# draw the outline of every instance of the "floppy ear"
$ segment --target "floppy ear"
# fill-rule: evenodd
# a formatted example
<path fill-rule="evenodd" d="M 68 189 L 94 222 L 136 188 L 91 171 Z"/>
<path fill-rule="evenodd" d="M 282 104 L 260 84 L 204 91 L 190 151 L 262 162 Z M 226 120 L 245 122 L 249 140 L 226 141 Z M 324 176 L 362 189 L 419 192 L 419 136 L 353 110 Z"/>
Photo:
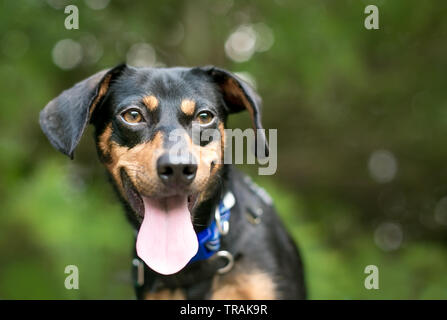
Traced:
<path fill-rule="evenodd" d="M 253 128 L 256 134 L 256 146 L 255 153 L 257 157 L 262 156 L 268 156 L 269 152 L 268 146 L 264 130 L 263 130 L 261 119 L 261 105 L 262 101 L 259 95 L 245 82 L 230 72 L 213 66 L 208 66 L 206 67 L 200 68 L 211 76 L 220 89 L 225 103 L 229 113 L 236 113 L 245 110 L 249 112 Z M 258 152 L 258 146 L 264 146 L 265 150 L 264 154 Z"/>
<path fill-rule="evenodd" d="M 57 97 L 50 101 L 40 113 L 40 125 L 43 131 L 51 143 L 55 148 L 73 159 L 73 154 L 90 119 L 94 111 L 102 102 L 109 88 L 112 79 L 119 75 L 127 66 L 123 64 L 111 69 L 101 71 L 86 79 L 78 83 L 70 89 L 64 91 Z"/>

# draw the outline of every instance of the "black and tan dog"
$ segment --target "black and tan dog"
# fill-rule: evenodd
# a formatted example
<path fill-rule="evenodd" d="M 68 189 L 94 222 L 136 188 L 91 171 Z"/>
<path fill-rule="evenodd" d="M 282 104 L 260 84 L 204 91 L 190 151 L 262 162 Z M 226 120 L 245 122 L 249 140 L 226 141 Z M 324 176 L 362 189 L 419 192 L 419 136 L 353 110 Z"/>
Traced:
<path fill-rule="evenodd" d="M 121 65 L 111 69 L 100 72 L 66 90 L 50 102 L 41 113 L 40 122 L 43 131 L 56 149 L 71 157 L 89 123 L 94 125 L 98 153 L 109 174 L 137 235 L 134 274 L 138 298 L 159 299 L 298 299 L 305 298 L 302 264 L 296 247 L 278 218 L 267 194 L 247 177 L 223 161 L 225 138 L 224 128 L 228 114 L 245 110 L 249 111 L 255 129 L 261 129 L 260 100 L 256 93 L 246 84 L 227 71 L 213 67 L 191 68 L 137 68 Z M 196 140 L 191 137 L 194 124 L 199 130 L 214 129 L 220 133 L 220 139 Z M 170 149 L 180 144 L 182 151 L 173 159 Z M 180 134 L 175 144 L 170 137 L 174 131 Z M 264 134 L 260 134 L 258 139 L 267 147 Z"/>

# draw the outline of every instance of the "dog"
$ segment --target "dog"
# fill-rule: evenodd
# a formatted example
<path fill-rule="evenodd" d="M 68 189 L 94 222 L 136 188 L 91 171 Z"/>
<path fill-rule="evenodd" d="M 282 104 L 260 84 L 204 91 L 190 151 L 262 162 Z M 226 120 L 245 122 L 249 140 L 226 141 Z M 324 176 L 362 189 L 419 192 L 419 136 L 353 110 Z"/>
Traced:
<path fill-rule="evenodd" d="M 213 66 L 188 68 L 137 68 L 123 64 L 113 68 L 99 72 L 66 90 L 47 104 L 40 114 L 40 124 L 44 133 L 55 148 L 71 158 L 88 124 L 94 125 L 97 151 L 100 161 L 104 165 L 117 194 L 124 206 L 127 216 L 135 231 L 136 241 L 132 271 L 137 299 L 305 299 L 306 295 L 302 261 L 297 247 L 278 217 L 269 195 L 235 167 L 222 161 L 225 150 L 225 125 L 230 114 L 247 110 L 257 135 L 256 154 L 269 152 L 261 121 L 261 99 L 249 85 L 230 72 Z M 206 129 L 213 129 L 221 135 L 204 141 L 193 139 L 191 127 L 198 128 L 199 136 Z M 170 137 L 175 130 L 179 134 L 175 143 Z M 175 146 L 182 152 L 170 153 Z"/>

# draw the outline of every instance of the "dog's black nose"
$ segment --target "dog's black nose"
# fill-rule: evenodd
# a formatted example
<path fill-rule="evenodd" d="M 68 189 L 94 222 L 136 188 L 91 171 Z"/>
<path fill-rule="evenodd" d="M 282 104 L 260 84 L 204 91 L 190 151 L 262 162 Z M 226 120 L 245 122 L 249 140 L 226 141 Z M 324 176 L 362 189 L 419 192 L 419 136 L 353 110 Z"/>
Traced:
<path fill-rule="evenodd" d="M 190 154 L 182 156 L 173 156 L 169 152 L 162 155 L 157 161 L 157 171 L 160 178 L 167 186 L 172 187 L 179 187 L 189 185 L 194 179 L 196 175 L 197 169 L 197 165 L 195 159 Z"/>

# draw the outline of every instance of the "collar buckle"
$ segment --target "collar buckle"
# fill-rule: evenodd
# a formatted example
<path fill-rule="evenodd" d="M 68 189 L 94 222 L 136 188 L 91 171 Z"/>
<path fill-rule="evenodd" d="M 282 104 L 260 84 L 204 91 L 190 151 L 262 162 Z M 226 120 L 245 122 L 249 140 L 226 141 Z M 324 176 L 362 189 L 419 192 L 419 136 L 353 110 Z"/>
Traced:
<path fill-rule="evenodd" d="M 232 192 L 227 192 L 223 198 L 220 204 L 216 207 L 215 214 L 215 219 L 216 225 L 220 234 L 223 236 L 227 234 L 228 234 L 230 226 L 229 221 L 230 213 L 230 209 L 234 206 L 236 201 L 234 196 Z"/>
<path fill-rule="evenodd" d="M 212 220 L 211 225 L 197 234 L 199 245 L 197 254 L 192 258 L 190 262 L 193 262 L 207 259 L 216 254 L 220 248 L 221 242 L 221 236 L 224 236 L 228 234 L 230 227 L 230 221 L 231 209 L 235 204 L 236 201 L 234 196 L 229 190 L 225 195 L 216 208 L 213 221 Z"/>
<path fill-rule="evenodd" d="M 219 207 L 221 206 L 218 206 L 215 211 L 215 217 L 216 225 L 220 234 L 223 236 L 227 234 L 228 234 L 230 225 L 229 226 L 229 221 L 227 220 L 222 221 L 221 218 L 221 213 Z"/>

